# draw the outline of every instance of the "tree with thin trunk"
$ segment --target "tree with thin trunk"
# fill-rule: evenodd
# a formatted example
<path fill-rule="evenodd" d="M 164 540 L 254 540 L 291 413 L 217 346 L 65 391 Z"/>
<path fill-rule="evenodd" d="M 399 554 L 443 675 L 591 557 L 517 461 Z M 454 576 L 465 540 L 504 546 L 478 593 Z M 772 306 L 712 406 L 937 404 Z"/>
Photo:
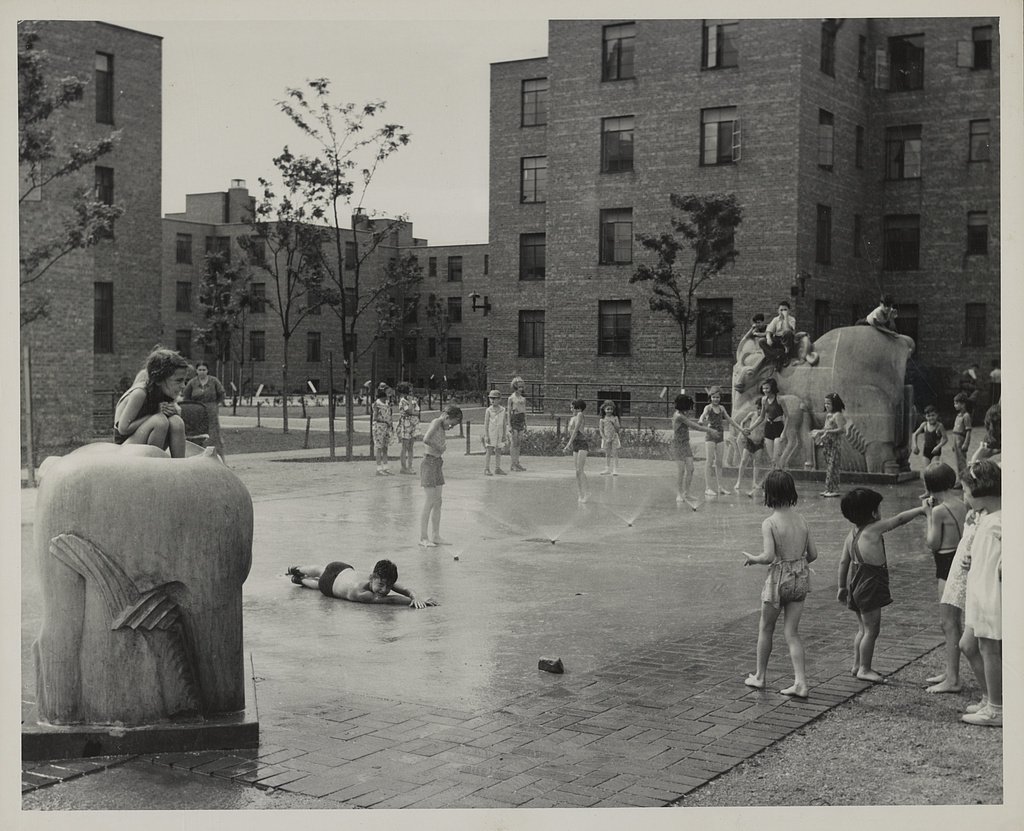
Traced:
<path fill-rule="evenodd" d="M 232 267 L 221 253 L 212 253 L 206 257 L 199 285 L 198 300 L 206 325 L 197 329 L 197 342 L 206 347 L 210 347 L 221 360 L 228 360 L 229 356 L 237 356 L 240 382 L 244 377 L 245 355 L 245 335 L 249 312 L 254 310 L 256 299 L 253 294 L 252 283 L 252 273 L 246 262 Z M 240 386 L 233 391 L 233 406 L 236 406 L 241 390 Z"/>
<path fill-rule="evenodd" d="M 376 122 L 387 105 L 382 100 L 360 104 L 332 102 L 329 78 L 309 79 L 303 88 L 289 88 L 278 106 L 313 147 L 312 153 L 293 153 L 287 148 L 273 161 L 285 184 L 306 209 L 311 221 L 324 223 L 326 242 L 321 259 L 325 304 L 339 317 L 343 344 L 352 344 L 360 316 L 376 307 L 377 298 L 391 291 L 386 279 L 364 283 L 364 266 L 381 244 L 394 244 L 395 232 L 406 219 L 399 217 L 385 222 L 372 219 L 361 211 L 366 194 L 379 165 L 411 139 L 400 124 Z M 345 354 L 346 394 L 346 459 L 353 457 L 355 353 Z M 348 229 L 343 226 L 353 203 L 357 209 Z"/>
<path fill-rule="evenodd" d="M 387 293 L 377 293 L 375 314 L 376 322 L 374 342 L 393 335 L 397 340 L 399 361 L 397 381 L 404 380 L 405 360 L 405 338 L 418 334 L 418 328 L 412 325 L 416 319 L 420 295 L 415 289 L 422 281 L 422 269 L 415 254 L 409 254 L 402 257 L 390 259 L 384 271 L 384 284 L 389 287 Z"/>
<path fill-rule="evenodd" d="M 24 212 L 30 203 L 41 199 L 44 190 L 59 184 L 80 181 L 95 162 L 113 150 L 120 138 L 120 131 L 113 131 L 97 140 L 62 143 L 58 116 L 70 106 L 82 100 L 88 82 L 75 76 L 52 77 L 49 54 L 40 47 L 40 34 L 24 21 L 18 26 L 19 134 L 19 164 L 21 180 L 19 207 Z M 111 235 L 114 221 L 124 214 L 124 208 L 104 202 L 91 182 L 74 189 L 59 220 L 59 228 L 44 234 L 38 226 L 23 227 L 20 249 L 20 319 L 23 326 L 48 315 L 49 300 L 35 289 L 51 267 L 73 251 L 89 248 Z"/>
<path fill-rule="evenodd" d="M 447 385 L 448 335 L 452 324 L 450 319 L 447 304 L 434 294 L 429 294 L 425 311 L 428 323 L 436 338 L 437 347 L 441 356 L 443 387 Z"/>
<path fill-rule="evenodd" d="M 283 432 L 288 433 L 288 360 L 290 339 L 307 316 L 324 303 L 322 253 L 324 229 L 311 223 L 309 215 L 294 189 L 290 188 L 279 198 L 267 180 L 260 178 L 259 182 L 263 192 L 255 206 L 255 214 L 248 219 L 253 235 L 239 238 L 239 244 L 253 262 L 262 259 L 260 266 L 268 275 L 272 289 L 266 297 L 266 305 L 275 315 L 280 326 L 283 354 L 281 373 L 283 412 Z"/>
<path fill-rule="evenodd" d="M 731 316 L 718 313 L 700 316 L 697 296 L 701 288 L 735 260 L 738 255 L 734 245 L 736 229 L 742 221 L 743 210 L 734 194 L 680 195 L 672 193 L 669 198 L 672 208 L 683 213 L 684 217 L 672 216 L 670 220 L 672 231 L 659 234 L 637 233 L 636 238 L 643 248 L 658 256 L 654 265 L 640 264 L 630 279 L 630 283 L 649 282 L 651 293 L 648 299 L 651 310 L 664 312 L 670 316 L 678 328 L 682 352 L 681 387 L 685 390 L 687 378 L 688 355 L 696 343 L 698 319 L 702 336 L 711 337 L 732 330 Z"/>

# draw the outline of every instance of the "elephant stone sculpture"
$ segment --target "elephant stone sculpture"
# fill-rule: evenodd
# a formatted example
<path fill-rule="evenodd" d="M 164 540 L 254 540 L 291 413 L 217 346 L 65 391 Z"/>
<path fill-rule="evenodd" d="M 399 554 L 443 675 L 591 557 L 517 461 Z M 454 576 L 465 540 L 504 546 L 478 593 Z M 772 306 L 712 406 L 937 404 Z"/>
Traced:
<path fill-rule="evenodd" d="M 783 445 L 781 460 L 784 466 L 791 460 L 807 463 L 813 450 L 809 430 L 822 419 L 811 414 L 823 412 L 823 397 L 830 392 L 837 392 L 846 404 L 846 414 L 851 425 L 843 449 L 844 468 L 896 474 L 905 461 L 908 441 L 904 419 L 904 376 L 914 342 L 909 337 L 892 338 L 870 326 L 849 326 L 830 330 L 814 342 L 812 351 L 818 358 L 813 364 L 803 360 L 792 361 L 780 370 L 767 360 L 754 338 L 745 335 L 738 345 L 733 374 L 733 418 L 739 421 L 756 406 L 762 383 L 769 377 L 775 376 L 787 422 L 781 441 Z"/>
<path fill-rule="evenodd" d="M 93 443 L 47 465 L 37 494 L 35 548 L 43 601 L 43 623 L 34 647 L 38 717 L 43 724 L 145 726 L 190 716 L 197 718 L 240 712 L 245 708 L 241 588 L 251 565 L 253 521 L 252 500 L 243 483 L 210 452 L 175 460 L 153 447 Z"/>

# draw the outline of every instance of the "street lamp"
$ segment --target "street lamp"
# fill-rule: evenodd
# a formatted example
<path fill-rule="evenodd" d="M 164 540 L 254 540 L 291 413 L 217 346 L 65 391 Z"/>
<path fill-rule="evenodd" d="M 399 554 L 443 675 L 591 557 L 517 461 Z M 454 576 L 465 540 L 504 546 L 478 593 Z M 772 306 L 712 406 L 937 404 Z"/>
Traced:
<path fill-rule="evenodd" d="M 471 308 L 473 312 L 483 310 L 484 316 L 487 316 L 491 308 L 491 305 L 487 296 L 482 296 L 478 293 L 472 291 L 469 296 L 471 300 L 472 304 Z"/>

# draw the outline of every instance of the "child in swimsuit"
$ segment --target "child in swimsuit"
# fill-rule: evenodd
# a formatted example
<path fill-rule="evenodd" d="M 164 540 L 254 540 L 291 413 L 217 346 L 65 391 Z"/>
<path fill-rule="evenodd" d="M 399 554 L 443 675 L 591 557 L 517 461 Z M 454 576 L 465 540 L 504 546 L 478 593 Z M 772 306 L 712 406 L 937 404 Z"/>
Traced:
<path fill-rule="evenodd" d="M 872 669 L 873 651 L 880 631 L 881 609 L 892 602 L 883 534 L 926 514 L 924 506 L 904 511 L 889 519 L 882 520 L 879 507 L 883 497 L 876 491 L 865 488 L 855 488 L 842 497 L 841 512 L 855 527 L 846 538 L 839 566 L 837 599 L 857 614 L 858 630 L 854 640 L 854 662 L 852 673 L 861 680 L 876 682 L 883 680 L 883 676 Z"/>
<path fill-rule="evenodd" d="M 794 481 L 789 472 L 774 470 L 769 473 L 764 482 L 764 504 L 774 512 L 762 523 L 763 553 L 758 555 L 742 552 L 747 559 L 742 565 L 768 564 L 769 572 L 761 596 L 762 603 L 757 645 L 757 670 L 746 678 L 745 685 L 760 689 L 765 688 L 767 664 L 771 653 L 775 626 L 780 613 L 785 612 L 784 630 L 794 671 L 794 684 L 779 691 L 784 695 L 804 698 L 808 695 L 803 646 L 798 631 L 804 601 L 810 589 L 808 564 L 818 558 L 817 550 L 809 535 L 806 519 L 792 509 L 798 499 Z"/>
<path fill-rule="evenodd" d="M 763 455 L 765 446 L 763 428 L 754 427 L 758 422 L 759 416 L 756 411 L 752 411 L 740 421 L 740 441 L 742 448 L 742 453 L 738 467 L 735 491 L 738 495 L 741 491 L 741 483 L 744 469 L 749 459 L 752 467 L 752 488 L 745 494 L 751 498 L 761 486 L 758 482 L 758 460 Z"/>
<path fill-rule="evenodd" d="M 393 592 L 408 599 L 408 606 L 418 609 L 440 605 L 431 598 L 419 599 L 411 588 L 403 587 L 397 583 L 398 571 L 394 563 L 386 559 L 377 561 L 369 578 L 361 581 L 354 568 L 349 564 L 337 561 L 322 565 L 291 566 L 286 573 L 295 584 L 318 590 L 325 596 L 357 602 L 372 603 L 393 602 L 399 599 L 389 595 Z"/>
<path fill-rule="evenodd" d="M 602 447 L 606 454 L 606 468 L 600 475 L 612 475 L 617 476 L 618 452 L 621 445 L 620 433 L 621 429 L 621 423 L 616 408 L 615 402 L 611 400 L 605 400 L 602 405 L 602 414 L 599 424 L 599 428 L 602 441 Z"/>
<path fill-rule="evenodd" d="M 508 399 L 507 411 L 509 415 L 510 425 L 510 470 L 524 473 L 527 469 L 520 464 L 520 448 L 523 435 L 526 429 L 526 420 L 527 400 L 524 395 L 525 382 L 521 377 L 517 376 L 511 380 L 511 394 Z"/>
<path fill-rule="evenodd" d="M 956 461 L 956 471 L 959 476 L 966 466 L 967 454 L 971 439 L 972 423 L 972 416 L 970 410 L 970 403 L 967 395 L 961 392 L 955 395 L 953 401 L 956 416 L 952 433 L 953 439 L 952 443 Z"/>
<path fill-rule="evenodd" d="M 693 429 L 714 435 L 713 428 L 703 425 L 692 417 L 694 406 L 694 400 L 686 394 L 679 394 L 674 401 L 675 411 L 672 418 L 671 456 L 677 463 L 677 504 L 685 502 L 695 512 L 698 507 L 697 501 L 689 495 L 689 488 L 694 474 L 693 452 L 690 444 L 689 429 Z"/>
<path fill-rule="evenodd" d="M 938 412 L 934 406 L 928 405 L 924 411 L 925 420 L 915 431 L 912 437 L 913 453 L 917 454 L 922 453 L 927 461 L 940 460 L 942 447 L 948 442 L 946 432 L 938 417 Z M 923 436 L 923 449 L 919 448 L 917 439 L 919 435 Z"/>
<path fill-rule="evenodd" d="M 705 467 L 706 496 L 728 495 L 729 491 L 721 487 L 722 452 L 725 422 L 739 430 L 739 424 L 735 422 L 721 403 L 722 396 L 720 387 L 716 385 L 708 389 L 709 401 L 698 420 L 702 424 L 708 425 L 710 429 L 707 435 L 705 443 L 706 462 Z M 714 477 L 715 488 L 712 487 L 712 473 Z"/>
<path fill-rule="evenodd" d="M 586 459 L 589 451 L 589 441 L 583 432 L 586 406 L 586 401 L 579 399 L 571 401 L 572 414 L 568 426 L 568 440 L 563 452 L 567 453 L 571 452 L 574 456 L 576 481 L 578 492 L 578 501 L 585 504 L 588 499 L 588 491 L 585 470 Z"/>

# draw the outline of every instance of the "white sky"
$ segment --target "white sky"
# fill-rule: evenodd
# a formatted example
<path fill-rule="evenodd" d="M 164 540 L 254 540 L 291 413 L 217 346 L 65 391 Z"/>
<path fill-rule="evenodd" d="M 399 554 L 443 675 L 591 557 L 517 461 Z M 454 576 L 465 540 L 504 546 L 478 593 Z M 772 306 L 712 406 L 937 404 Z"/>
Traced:
<path fill-rule="evenodd" d="M 326 77 L 332 80 L 332 101 L 361 103 L 382 98 L 388 104 L 381 120 L 401 124 L 412 134 L 412 142 L 392 156 L 378 170 L 363 206 L 369 210 L 409 214 L 416 234 L 435 244 L 482 243 L 487 241 L 489 101 L 489 63 L 544 55 L 547 48 L 547 20 L 535 18 L 502 22 L 498 38 L 492 21 L 438 20 L 167 21 L 120 19 L 107 21 L 163 37 L 163 213 L 184 211 L 186 193 L 226 190 L 232 178 L 245 178 L 251 193 L 258 193 L 258 177 L 274 178 L 272 160 L 287 143 L 294 152 L 310 146 L 276 105 L 288 87 L 302 87 L 309 78 Z"/>

